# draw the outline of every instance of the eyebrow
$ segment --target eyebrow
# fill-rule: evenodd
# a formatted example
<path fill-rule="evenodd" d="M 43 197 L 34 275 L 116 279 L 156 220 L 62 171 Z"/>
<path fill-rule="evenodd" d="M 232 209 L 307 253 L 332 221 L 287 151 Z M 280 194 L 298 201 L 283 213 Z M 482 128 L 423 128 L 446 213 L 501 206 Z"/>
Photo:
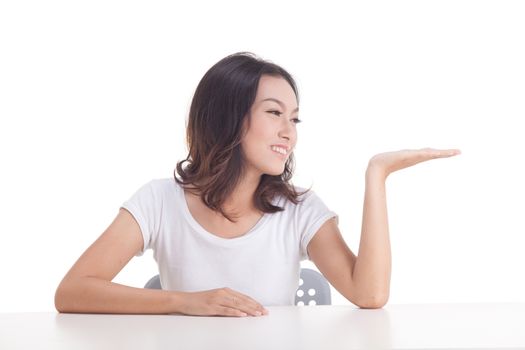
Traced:
<path fill-rule="evenodd" d="M 263 100 L 260 102 L 269 101 L 273 101 L 279 104 L 280 106 L 281 104 L 281 107 L 285 108 L 285 104 L 281 101 L 275 98 L 267 98 Z M 295 108 L 292 112 L 296 112 L 299 111 L 299 107 Z"/>

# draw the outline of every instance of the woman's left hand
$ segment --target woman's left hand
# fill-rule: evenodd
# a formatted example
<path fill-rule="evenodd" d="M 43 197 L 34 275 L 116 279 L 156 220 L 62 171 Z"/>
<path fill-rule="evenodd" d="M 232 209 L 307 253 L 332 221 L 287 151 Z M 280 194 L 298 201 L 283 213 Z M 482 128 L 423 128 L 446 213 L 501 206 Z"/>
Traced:
<path fill-rule="evenodd" d="M 369 162 L 368 169 L 369 170 L 379 171 L 385 178 L 391 173 L 414 165 L 426 161 L 433 159 L 451 157 L 461 153 L 460 149 L 448 149 L 444 150 L 429 148 L 422 148 L 424 149 L 412 150 L 407 149 L 398 151 L 382 153 L 376 155 L 371 158 Z"/>

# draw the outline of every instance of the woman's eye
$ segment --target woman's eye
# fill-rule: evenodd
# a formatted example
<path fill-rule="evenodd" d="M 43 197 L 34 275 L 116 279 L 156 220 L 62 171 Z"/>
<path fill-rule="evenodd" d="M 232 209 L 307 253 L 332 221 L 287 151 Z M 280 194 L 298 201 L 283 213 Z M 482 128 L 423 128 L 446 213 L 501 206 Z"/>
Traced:
<path fill-rule="evenodd" d="M 283 113 L 282 112 L 274 110 L 270 110 L 272 111 L 268 111 L 268 112 L 276 115 L 279 116 Z M 292 119 L 292 120 L 294 124 L 298 124 L 302 122 L 303 121 L 298 118 L 296 118 Z"/>

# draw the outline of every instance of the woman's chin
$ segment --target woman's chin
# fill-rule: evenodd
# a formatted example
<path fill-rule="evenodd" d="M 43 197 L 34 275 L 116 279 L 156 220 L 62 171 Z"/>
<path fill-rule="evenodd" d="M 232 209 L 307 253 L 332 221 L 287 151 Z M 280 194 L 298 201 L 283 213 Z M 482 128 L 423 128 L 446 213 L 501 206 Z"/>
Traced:
<path fill-rule="evenodd" d="M 265 172 L 265 174 L 273 176 L 277 176 L 281 175 L 284 171 L 285 167 L 283 166 L 279 167 L 275 167 L 268 169 Z"/>

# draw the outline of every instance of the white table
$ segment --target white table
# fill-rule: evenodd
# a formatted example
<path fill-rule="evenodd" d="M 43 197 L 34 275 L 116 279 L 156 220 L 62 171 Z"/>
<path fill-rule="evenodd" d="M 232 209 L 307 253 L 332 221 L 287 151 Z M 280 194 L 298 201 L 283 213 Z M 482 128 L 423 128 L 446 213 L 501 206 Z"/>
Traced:
<path fill-rule="evenodd" d="M 388 305 L 381 309 L 369 310 L 346 306 L 267 307 L 270 312 L 269 316 L 240 318 L 218 317 L 199 317 L 179 315 L 108 315 L 41 313 L 0 313 L 0 349 L 198 349 L 234 350 L 239 349 L 346 349 L 360 349 L 455 348 L 484 349 L 525 348 L 525 303 L 483 303 L 479 304 L 428 304 Z"/>

